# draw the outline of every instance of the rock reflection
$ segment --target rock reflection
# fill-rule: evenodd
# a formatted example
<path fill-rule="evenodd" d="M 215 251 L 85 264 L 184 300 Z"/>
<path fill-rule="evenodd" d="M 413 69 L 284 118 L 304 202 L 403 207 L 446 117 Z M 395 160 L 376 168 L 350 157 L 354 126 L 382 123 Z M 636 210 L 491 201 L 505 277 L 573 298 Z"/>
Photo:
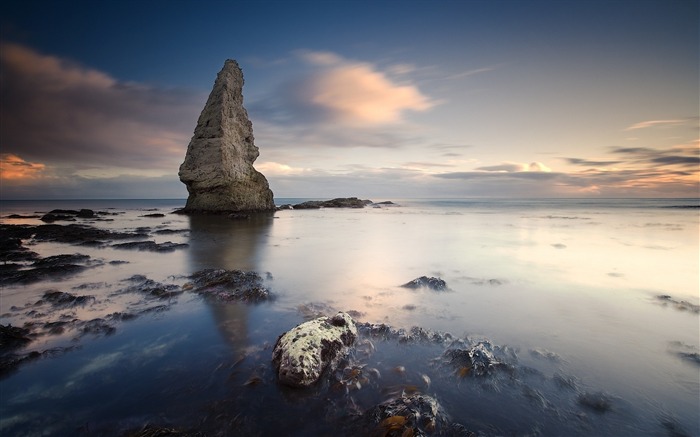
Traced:
<path fill-rule="evenodd" d="M 206 268 L 215 268 L 247 270 L 255 270 L 262 250 L 266 245 L 269 231 L 273 221 L 273 214 L 252 214 L 248 219 L 231 219 L 225 216 L 213 215 L 189 215 L 190 227 L 190 242 L 189 259 L 192 272 Z"/>
<path fill-rule="evenodd" d="M 269 231 L 273 221 L 273 214 L 254 214 L 245 219 L 234 219 L 217 215 L 189 215 L 190 229 L 190 238 L 189 263 L 190 271 L 194 272 L 208 268 L 232 270 L 257 271 L 259 260 L 267 242 Z M 223 337 L 231 344 L 232 350 L 237 357 L 243 354 L 248 345 L 248 332 L 249 304 L 208 301 L 215 323 Z"/>

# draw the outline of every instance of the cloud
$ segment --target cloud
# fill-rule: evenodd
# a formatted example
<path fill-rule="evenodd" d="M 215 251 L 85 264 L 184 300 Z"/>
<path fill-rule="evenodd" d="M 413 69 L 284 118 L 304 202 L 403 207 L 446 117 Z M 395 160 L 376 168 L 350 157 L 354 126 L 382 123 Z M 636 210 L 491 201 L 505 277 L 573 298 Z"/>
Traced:
<path fill-rule="evenodd" d="M 695 144 L 680 144 L 665 149 L 645 147 L 619 148 L 614 148 L 610 151 L 614 154 L 624 156 L 627 163 L 658 166 L 678 166 L 695 170 L 697 173 L 700 162 L 700 148 Z"/>
<path fill-rule="evenodd" d="M 652 120 L 640 122 L 634 124 L 624 129 L 626 131 L 641 129 L 644 129 L 652 127 L 669 127 L 682 125 L 686 123 L 691 119 L 686 118 L 684 119 L 678 119 L 656 120 Z"/>
<path fill-rule="evenodd" d="M 533 162 L 529 164 L 508 162 L 496 165 L 478 167 L 475 170 L 486 172 L 502 172 L 506 173 L 525 172 L 551 172 L 550 168 L 540 162 Z"/>
<path fill-rule="evenodd" d="M 418 88 L 410 82 L 398 83 L 370 63 L 347 60 L 334 53 L 328 52 L 300 51 L 298 57 L 313 68 L 301 77 L 284 83 L 275 93 L 267 98 L 251 104 L 249 109 L 253 115 L 275 122 L 320 124 L 332 122 L 345 127 L 364 128 L 396 124 L 404 121 L 405 114 L 410 111 L 421 112 L 432 108 L 436 103 L 420 92 Z"/>
<path fill-rule="evenodd" d="M 29 48 L 14 43 L 1 43 L 0 48 L 0 67 L 2 71 L 0 117 L 2 121 L 0 129 L 3 151 L 31 162 L 40 162 L 48 167 L 63 166 L 81 170 L 96 169 L 113 169 L 111 173 L 133 169 L 159 174 L 175 172 L 183 157 L 205 96 L 181 90 L 162 89 L 140 84 L 120 81 L 103 72 L 88 68 L 54 56 L 43 55 Z"/>
<path fill-rule="evenodd" d="M 16 155 L 7 153 L 2 153 L 0 156 L 0 180 L 35 179 L 40 177 L 46 166 L 44 164 L 28 162 Z"/>
<path fill-rule="evenodd" d="M 584 159 L 578 158 L 561 158 L 565 160 L 570 164 L 591 167 L 601 167 L 619 164 L 625 161 L 595 160 Z"/>

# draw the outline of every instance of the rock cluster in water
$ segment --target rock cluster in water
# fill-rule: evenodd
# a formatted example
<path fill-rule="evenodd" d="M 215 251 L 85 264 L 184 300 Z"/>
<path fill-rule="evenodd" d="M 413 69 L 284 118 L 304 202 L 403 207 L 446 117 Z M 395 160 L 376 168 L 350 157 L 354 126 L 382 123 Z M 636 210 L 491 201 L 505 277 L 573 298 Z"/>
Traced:
<path fill-rule="evenodd" d="M 244 82 L 242 72 L 236 61 L 228 59 L 219 73 L 207 102 L 200 116 L 184 160 L 179 170 L 180 180 L 186 184 L 189 195 L 184 211 L 193 212 L 275 211 L 272 192 L 265 177 L 252 166 L 260 153 L 254 142 L 252 124 L 243 105 L 242 89 Z"/>

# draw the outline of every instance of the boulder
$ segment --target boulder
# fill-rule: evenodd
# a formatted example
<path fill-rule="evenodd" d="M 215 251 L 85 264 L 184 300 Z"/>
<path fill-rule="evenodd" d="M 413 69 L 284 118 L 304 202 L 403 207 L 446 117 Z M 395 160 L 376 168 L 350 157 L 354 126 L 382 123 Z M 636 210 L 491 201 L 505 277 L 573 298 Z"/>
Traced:
<path fill-rule="evenodd" d="M 242 87 L 244 83 L 242 71 L 235 60 L 225 60 L 224 68 L 219 72 L 210 95 L 200 116 L 184 160 L 179 170 L 180 180 L 186 184 L 189 195 L 183 212 L 225 212 L 250 211 L 275 211 L 272 192 L 265 177 L 252 166 L 259 154 L 258 148 L 254 143 L 252 124 L 243 105 Z"/>
<path fill-rule="evenodd" d="M 363 200 L 356 197 L 350 197 L 348 198 L 335 198 L 330 200 L 320 201 L 308 201 L 291 206 L 292 209 L 309 209 L 332 208 L 363 208 L 367 205 L 372 204 L 372 200 Z M 289 207 L 289 205 L 284 205 L 285 207 Z"/>
<path fill-rule="evenodd" d="M 349 347 L 353 345 L 357 337 L 357 330 L 354 320 L 346 313 L 340 312 L 332 317 L 321 317 L 301 324 L 279 337 L 274 347 L 272 361 L 276 368 L 280 383 L 294 387 L 309 387 L 318 381 L 326 369 L 333 371 L 343 357 L 347 355 Z"/>
<path fill-rule="evenodd" d="M 392 399 L 376 406 L 365 413 L 364 417 L 367 423 L 364 428 L 372 435 L 391 437 L 392 436 L 417 436 L 438 435 L 473 437 L 477 436 L 458 423 L 451 423 L 449 417 L 436 399 L 430 396 L 421 394 L 411 394 Z"/>
<path fill-rule="evenodd" d="M 442 278 L 422 276 L 402 285 L 402 287 L 411 289 L 428 288 L 435 291 L 446 291 L 448 288 L 446 283 Z"/>

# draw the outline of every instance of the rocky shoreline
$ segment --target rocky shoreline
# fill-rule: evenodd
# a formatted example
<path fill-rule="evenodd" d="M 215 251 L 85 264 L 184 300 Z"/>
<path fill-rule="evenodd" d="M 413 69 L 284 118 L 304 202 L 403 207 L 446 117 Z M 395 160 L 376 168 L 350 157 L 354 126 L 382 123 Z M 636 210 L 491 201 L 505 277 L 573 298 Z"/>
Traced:
<path fill-rule="evenodd" d="M 429 331 L 417 326 L 405 331 L 386 324 L 361 322 L 362 312 L 311 303 L 298 312 L 308 320 L 280 333 L 275 343 L 261 346 L 258 353 L 247 358 L 251 374 L 237 381 L 247 390 L 225 407 L 246 405 L 246 396 L 270 396 L 260 389 L 263 385 L 289 396 L 307 400 L 327 416 L 318 427 L 340 435 L 417 436 L 486 436 L 487 425 L 455 421 L 454 389 L 466 387 L 477 396 L 525 396 L 536 414 L 569 415 L 588 424 L 587 416 L 609 415 L 621 406 L 621 400 L 603 391 L 589 389 L 570 374 L 547 375 L 522 364 L 520 349 L 497 345 L 485 338 L 458 337 L 448 333 Z M 107 261 L 76 252 L 42 257 L 31 249 L 35 243 L 59 243 L 82 247 L 161 252 L 188 250 L 188 244 L 151 241 L 155 235 L 177 234 L 183 230 L 141 227 L 130 230 L 115 230 L 94 226 L 88 220 L 106 219 L 115 212 L 87 214 L 86 210 L 54 210 L 51 224 L 0 224 L 0 284 L 14 287 L 44 282 L 52 284 L 38 299 L 5 309 L 6 315 L 25 321 L 21 326 L 0 325 L 0 378 L 7 378 L 31 362 L 72 352 L 86 338 L 111 336 L 129 321 L 170 310 L 185 294 L 221 305 L 253 305 L 275 301 L 278 293 L 269 286 L 272 275 L 240 270 L 205 269 L 161 283 L 138 273 L 113 284 L 107 299 L 91 295 L 89 282 L 65 291 L 52 282 L 74 276 L 90 269 L 127 262 L 119 260 Z M 213 431 L 222 428 L 241 433 L 260 434 L 259 425 L 241 415 L 222 423 L 227 413 L 216 404 L 213 413 L 195 427 L 166 421 L 151 423 L 139 429 L 122 429 L 122 435 L 140 436 L 167 435 L 218 435 Z M 408 293 L 428 292 L 432 295 L 451 291 L 447 283 L 440 277 L 421 276 L 396 286 Z M 93 318 L 80 317 L 78 310 L 98 306 L 115 297 L 127 298 L 129 308 Z M 349 198 L 303 204 L 295 209 L 354 207 L 374 205 L 371 201 Z M 698 306 L 660 294 L 655 303 L 698 314 Z M 679 343 L 669 351 L 691 364 L 699 363 L 697 351 Z M 43 339 L 60 336 L 71 338 L 71 345 L 44 349 L 33 347 Z M 560 402 L 564 402 L 570 410 L 560 411 L 538 391 L 542 384 L 554 389 Z M 528 355 L 543 362 L 557 363 L 562 359 L 553 351 L 530 349 Z M 406 363 L 390 362 L 385 355 L 398 348 Z M 31 217 L 43 220 L 46 214 Z M 277 418 L 280 427 L 285 418 Z"/>

